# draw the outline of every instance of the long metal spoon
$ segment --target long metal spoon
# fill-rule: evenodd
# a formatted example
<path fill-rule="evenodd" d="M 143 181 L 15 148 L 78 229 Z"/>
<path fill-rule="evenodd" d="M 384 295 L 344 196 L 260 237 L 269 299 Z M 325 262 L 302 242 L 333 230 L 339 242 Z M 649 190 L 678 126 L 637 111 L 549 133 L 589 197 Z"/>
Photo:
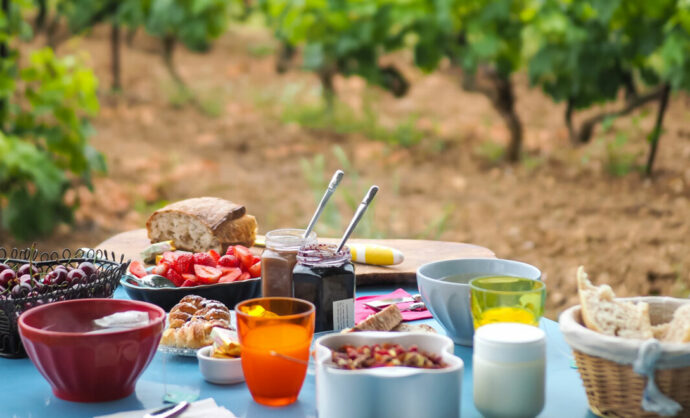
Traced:
<path fill-rule="evenodd" d="M 331 196 L 332 195 L 342 179 L 345 173 L 341 170 L 337 170 L 334 174 L 329 184 L 327 189 L 322 197 L 320 202 L 307 227 L 304 233 L 303 238 L 307 238 L 310 233 L 314 227 L 324 208 Z"/>
<path fill-rule="evenodd" d="M 378 191 L 379 187 L 375 185 L 370 188 L 357 209 L 341 240 L 339 245 L 336 251 L 338 252 L 341 251 L 346 242 L 349 238 L 355 228 Z"/>

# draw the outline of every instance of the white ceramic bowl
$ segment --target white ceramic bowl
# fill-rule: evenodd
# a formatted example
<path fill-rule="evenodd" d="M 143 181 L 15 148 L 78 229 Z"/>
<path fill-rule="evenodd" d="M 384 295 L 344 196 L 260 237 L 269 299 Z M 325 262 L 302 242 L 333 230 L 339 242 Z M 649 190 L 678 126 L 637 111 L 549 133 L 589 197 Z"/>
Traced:
<path fill-rule="evenodd" d="M 495 275 L 502 275 L 540 280 L 541 276 L 540 270 L 528 264 L 516 261 L 500 259 L 458 259 L 433 262 L 420 266 L 417 271 L 418 289 L 426 306 L 435 318 L 443 327 L 456 344 L 472 346 L 474 329 L 470 306 L 470 292 L 469 281 L 476 277 Z M 452 276 L 461 276 L 457 282 L 452 282 L 441 280 Z"/>
<path fill-rule="evenodd" d="M 333 418 L 363 418 L 394 417 L 399 418 L 446 417 L 451 418 L 460 416 L 461 389 L 464 366 L 463 361 L 453 354 L 454 344 L 448 337 L 434 334 L 375 332 L 358 332 L 343 334 L 332 334 L 320 337 L 315 341 L 316 359 L 316 389 L 317 411 L 319 416 Z M 337 349 L 346 344 L 356 346 L 376 344 L 374 343 L 397 343 L 407 348 L 412 345 L 417 345 L 421 350 L 440 355 L 448 367 L 441 369 L 425 369 L 406 367 L 390 367 L 355 370 L 343 370 L 334 367 L 331 358 L 331 349 Z"/>
<path fill-rule="evenodd" d="M 242 369 L 241 358 L 230 359 L 222 358 L 217 358 L 211 357 L 211 351 L 214 346 L 208 346 L 202 348 L 197 351 L 197 357 L 199 361 L 199 368 L 205 380 L 212 383 L 219 384 L 233 384 L 242 382 L 245 380 Z"/>

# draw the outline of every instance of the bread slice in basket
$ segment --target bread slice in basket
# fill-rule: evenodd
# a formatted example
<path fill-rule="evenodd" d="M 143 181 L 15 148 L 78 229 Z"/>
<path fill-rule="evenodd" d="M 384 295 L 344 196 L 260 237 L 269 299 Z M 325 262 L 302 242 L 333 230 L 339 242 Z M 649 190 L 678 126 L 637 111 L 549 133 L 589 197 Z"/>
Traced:
<path fill-rule="evenodd" d="M 654 334 L 650 320 L 649 305 L 644 302 L 635 303 L 628 301 L 616 300 L 614 293 L 609 285 L 593 286 L 582 266 L 577 271 L 578 288 L 582 309 L 582 317 L 585 324 L 589 329 L 608 335 L 626 338 L 643 339 L 653 338 Z"/>

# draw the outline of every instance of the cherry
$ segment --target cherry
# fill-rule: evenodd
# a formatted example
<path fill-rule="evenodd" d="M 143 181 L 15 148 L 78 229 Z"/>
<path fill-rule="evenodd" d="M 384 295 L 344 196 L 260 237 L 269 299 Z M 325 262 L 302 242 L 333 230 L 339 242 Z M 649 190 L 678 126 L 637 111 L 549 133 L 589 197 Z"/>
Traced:
<path fill-rule="evenodd" d="M 16 273 L 11 269 L 6 269 L 0 272 L 0 285 L 6 287 L 10 287 L 9 283 L 15 279 L 16 279 Z"/>
<path fill-rule="evenodd" d="M 31 285 L 25 282 L 24 283 L 20 283 L 14 286 L 11 291 L 12 298 L 17 299 L 23 298 L 24 297 L 28 295 L 31 291 Z"/>
<path fill-rule="evenodd" d="M 0 272 L 10 269 L 11 271 L 11 269 L 8 265 L 4 263 L 0 263 Z"/>
<path fill-rule="evenodd" d="M 29 264 L 22 264 L 17 271 L 17 276 L 22 276 L 26 274 L 29 274 L 37 278 L 40 272 L 40 271 L 35 265 Z"/>
<path fill-rule="evenodd" d="M 81 262 L 83 263 L 79 264 L 78 268 L 82 270 L 86 277 L 89 277 L 95 273 L 96 273 L 96 267 L 90 262 Z"/>
<path fill-rule="evenodd" d="M 77 268 L 72 270 L 67 274 L 67 282 L 71 284 L 76 284 L 81 283 L 81 282 L 86 276 L 86 275 L 81 269 Z"/>
<path fill-rule="evenodd" d="M 48 273 L 44 278 L 44 283 L 47 285 L 58 285 L 68 280 L 68 273 L 66 269 L 62 268 L 58 268 Z"/>

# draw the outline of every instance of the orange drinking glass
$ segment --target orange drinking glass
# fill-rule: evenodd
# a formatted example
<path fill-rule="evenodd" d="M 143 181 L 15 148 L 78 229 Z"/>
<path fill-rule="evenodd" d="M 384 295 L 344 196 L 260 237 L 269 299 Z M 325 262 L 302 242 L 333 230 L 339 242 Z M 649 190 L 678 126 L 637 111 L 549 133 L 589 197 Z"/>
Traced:
<path fill-rule="evenodd" d="M 253 398 L 257 403 L 270 406 L 282 406 L 296 402 L 306 374 L 310 347 L 314 332 L 315 308 L 313 304 L 297 298 L 270 297 L 246 300 L 236 305 L 236 310 L 238 334 L 242 352 L 241 357 L 243 371 L 247 385 Z M 262 311 L 269 311 L 260 316 L 252 315 L 245 310 L 250 310 L 253 314 Z"/>

